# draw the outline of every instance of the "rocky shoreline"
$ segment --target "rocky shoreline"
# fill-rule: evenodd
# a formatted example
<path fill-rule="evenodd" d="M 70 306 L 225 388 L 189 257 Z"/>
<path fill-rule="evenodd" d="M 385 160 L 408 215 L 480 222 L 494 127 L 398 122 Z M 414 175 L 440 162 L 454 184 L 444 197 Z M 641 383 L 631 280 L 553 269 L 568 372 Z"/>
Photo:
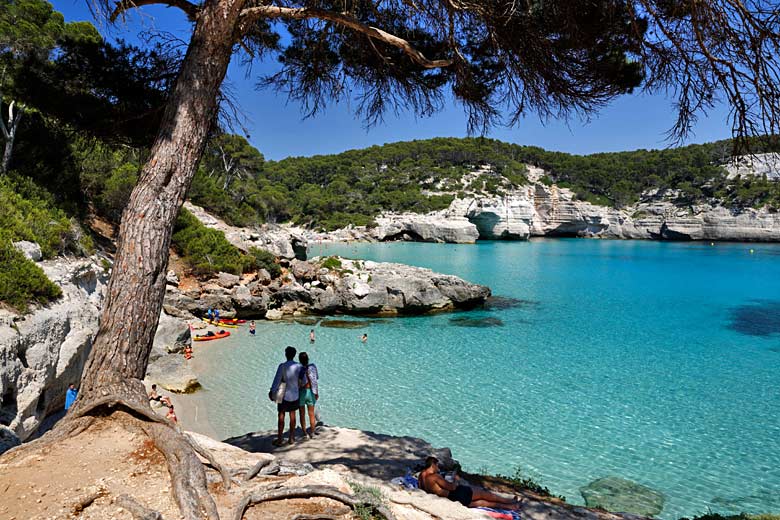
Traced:
<path fill-rule="evenodd" d="M 376 227 L 350 227 L 328 233 L 318 233 L 291 227 L 292 232 L 311 241 L 384 241 L 399 240 L 456 243 L 473 243 L 477 240 L 527 240 L 534 237 L 568 237 L 689 241 L 718 241 L 780 242 L 780 213 L 766 209 L 732 209 L 716 204 L 683 205 L 677 202 L 679 193 L 675 190 L 646 192 L 638 203 L 621 209 L 593 204 L 578 199 L 573 191 L 542 182 L 547 172 L 538 168 L 528 168 L 528 185 L 507 190 L 502 196 L 483 193 L 455 193 L 455 198 L 447 209 L 426 214 L 407 213 L 401 214 L 386 213 L 376 219 Z M 495 178 L 488 168 L 472 174 Z"/>
<path fill-rule="evenodd" d="M 191 281 L 184 289 L 173 283 L 168 284 L 164 304 L 165 313 L 185 319 L 205 315 L 207 308 L 219 308 L 225 317 L 262 318 L 273 320 L 310 314 L 325 315 L 336 314 L 392 316 L 465 309 L 482 304 L 491 295 L 488 287 L 469 283 L 457 277 L 435 273 L 431 270 L 398 264 L 355 260 L 336 257 L 316 258 L 311 261 L 291 260 L 283 275 L 273 280 L 265 270 L 240 277 L 224 273 L 203 283 Z"/>

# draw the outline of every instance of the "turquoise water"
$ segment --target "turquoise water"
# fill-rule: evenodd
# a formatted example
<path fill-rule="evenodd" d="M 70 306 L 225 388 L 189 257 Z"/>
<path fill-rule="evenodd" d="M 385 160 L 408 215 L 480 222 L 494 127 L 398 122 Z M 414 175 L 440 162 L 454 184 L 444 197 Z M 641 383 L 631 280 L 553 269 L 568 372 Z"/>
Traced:
<path fill-rule="evenodd" d="M 242 329 L 230 339 L 196 348 L 196 357 L 215 368 L 202 377 L 212 425 L 224 437 L 276 426 L 274 408 L 265 395 L 285 344 L 307 350 L 322 376 L 321 406 L 326 423 L 401 435 L 419 436 L 438 446 L 449 446 L 466 469 L 510 473 L 518 466 L 572 503 L 583 503 L 578 489 L 599 478 L 615 474 L 661 491 L 667 498 L 661 518 L 670 519 L 706 512 L 779 512 L 780 504 L 780 245 L 698 244 L 562 239 L 524 242 L 491 242 L 469 245 L 403 243 L 314 246 L 309 255 L 330 254 L 419 265 L 491 286 L 493 294 L 518 299 L 501 308 L 423 317 L 375 320 L 357 330 L 315 326 L 317 342 L 308 344 L 309 325 L 260 322 L 254 339 Z M 364 331 L 370 336 L 367 345 L 357 339 Z"/>

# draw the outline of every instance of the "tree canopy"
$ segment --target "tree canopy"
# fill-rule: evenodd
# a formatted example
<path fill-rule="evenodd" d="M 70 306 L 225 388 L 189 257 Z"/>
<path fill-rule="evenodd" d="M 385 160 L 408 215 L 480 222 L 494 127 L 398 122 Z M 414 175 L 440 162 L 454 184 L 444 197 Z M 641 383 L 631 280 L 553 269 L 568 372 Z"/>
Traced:
<path fill-rule="evenodd" d="M 426 116 L 441 108 L 447 92 L 467 110 L 470 130 L 484 132 L 490 125 L 519 122 L 524 115 L 537 112 L 542 118 L 587 115 L 599 109 L 615 97 L 638 89 L 669 94 L 679 117 L 670 134 L 676 138 L 687 134 L 697 117 L 719 102 L 730 104 L 733 131 L 741 136 L 778 133 L 780 69 L 777 65 L 780 26 L 777 3 L 767 0 L 721 0 L 706 2 L 687 0 L 540 0 L 511 1 L 429 0 L 420 1 L 308 0 L 263 3 L 240 0 L 223 1 L 223 6 L 238 11 L 233 44 L 245 60 L 276 55 L 282 70 L 259 81 L 261 85 L 270 86 L 301 102 L 306 114 L 314 114 L 331 102 L 349 99 L 368 123 L 379 122 L 385 110 L 409 109 Z M 148 0 L 116 4 L 103 0 L 105 11 L 112 21 L 133 7 L 159 3 L 181 9 L 195 23 L 206 5 L 185 0 Z"/>

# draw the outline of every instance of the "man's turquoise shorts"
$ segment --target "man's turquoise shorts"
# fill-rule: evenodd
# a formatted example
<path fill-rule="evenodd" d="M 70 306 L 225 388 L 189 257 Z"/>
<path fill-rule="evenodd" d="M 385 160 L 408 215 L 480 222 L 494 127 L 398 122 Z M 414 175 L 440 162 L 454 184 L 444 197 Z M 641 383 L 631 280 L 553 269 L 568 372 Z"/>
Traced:
<path fill-rule="evenodd" d="M 309 387 L 300 391 L 299 402 L 299 406 L 315 406 L 316 400 L 312 391 Z"/>

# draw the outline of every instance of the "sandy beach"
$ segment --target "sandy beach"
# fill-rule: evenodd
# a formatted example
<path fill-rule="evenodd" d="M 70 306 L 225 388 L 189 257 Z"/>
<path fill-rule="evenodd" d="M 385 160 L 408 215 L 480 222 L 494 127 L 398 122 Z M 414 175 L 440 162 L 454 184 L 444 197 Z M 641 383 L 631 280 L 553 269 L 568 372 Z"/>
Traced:
<path fill-rule="evenodd" d="M 206 408 L 206 402 L 204 398 L 204 393 L 208 390 L 201 388 L 191 394 L 177 394 L 158 387 L 161 394 L 171 399 L 177 416 L 179 425 L 183 430 L 196 432 L 210 437 L 215 439 L 219 439 L 218 434 L 208 419 L 208 412 Z M 200 363 L 196 355 L 190 361 L 191 367 L 196 375 L 200 376 L 204 367 Z M 164 416 L 167 412 L 167 408 L 163 406 L 164 407 L 154 408 L 156 412 Z"/>

